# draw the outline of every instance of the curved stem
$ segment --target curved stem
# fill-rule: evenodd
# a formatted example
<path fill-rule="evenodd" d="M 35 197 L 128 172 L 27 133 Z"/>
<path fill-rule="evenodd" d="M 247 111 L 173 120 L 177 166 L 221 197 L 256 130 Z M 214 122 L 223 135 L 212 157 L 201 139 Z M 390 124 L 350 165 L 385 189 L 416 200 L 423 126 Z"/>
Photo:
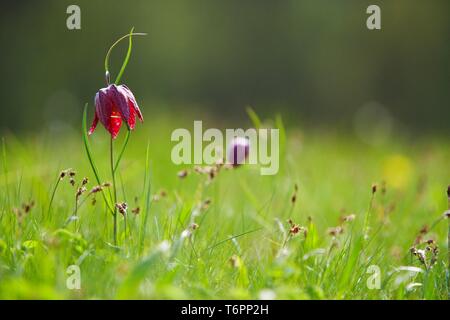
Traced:
<path fill-rule="evenodd" d="M 56 191 L 58 187 L 61 180 L 60 174 L 59 176 L 58 174 L 58 179 L 56 183 L 52 192 L 52 193 L 49 204 L 47 212 L 47 218 L 49 218 L 52 204 L 56 193 Z"/>
<path fill-rule="evenodd" d="M 128 51 L 118 75 L 115 81 L 116 85 L 119 81 L 128 63 L 129 58 L 131 54 L 131 50 L 132 44 L 131 37 L 135 35 L 139 35 L 143 36 L 147 34 L 145 33 L 133 33 L 134 28 L 132 28 L 129 34 L 123 36 L 116 41 L 109 49 L 105 57 L 104 65 L 105 69 L 105 72 L 109 72 L 109 59 L 113 48 L 117 45 L 123 40 L 129 37 L 130 39 L 129 44 Z"/>
<path fill-rule="evenodd" d="M 78 202 L 78 197 L 76 197 L 75 202 L 75 213 L 74 215 L 76 218 L 74 225 L 75 232 L 78 232 L 78 225 L 77 221 L 78 217 L 78 207 L 79 209 Z"/>
<path fill-rule="evenodd" d="M 369 204 L 368 209 L 367 209 L 364 221 L 363 237 L 366 238 L 368 237 L 369 233 L 369 227 L 371 212 L 372 210 L 375 193 L 372 193 Z"/>
<path fill-rule="evenodd" d="M 115 173 L 119 165 L 121 159 L 123 155 L 125 150 L 128 143 L 131 132 L 132 131 L 128 128 L 126 135 L 125 140 L 122 147 L 121 151 L 120 151 L 114 166 L 113 169 Z"/>

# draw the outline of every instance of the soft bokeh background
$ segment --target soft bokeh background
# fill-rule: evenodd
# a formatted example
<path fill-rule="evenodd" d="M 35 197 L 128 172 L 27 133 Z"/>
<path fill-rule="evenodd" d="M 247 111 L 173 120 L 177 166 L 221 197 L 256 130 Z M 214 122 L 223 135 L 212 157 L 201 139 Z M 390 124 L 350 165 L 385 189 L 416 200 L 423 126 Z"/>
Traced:
<path fill-rule="evenodd" d="M 450 182 L 449 106 L 450 0 L 417 0 L 373 1 L 358 0 L 196 1 L 143 1 L 10 1 L 0 9 L 0 102 L 0 298 L 72 298 L 243 299 L 258 298 L 268 290 L 278 299 L 447 299 L 448 292 L 446 273 L 448 225 L 441 214 L 449 208 L 447 189 Z M 250 105 L 261 118 L 264 127 L 280 127 L 280 171 L 274 176 L 261 176 L 258 166 L 243 165 L 231 170 L 221 169 L 211 181 L 211 174 L 196 174 L 192 165 L 175 165 L 171 158 L 171 131 L 182 126 L 192 130 L 192 120 L 204 120 L 204 127 L 232 128 L 252 126 L 245 110 Z M 111 176 L 108 134 L 101 125 L 88 141 L 100 177 L 95 180 L 80 134 L 82 108 L 88 102 L 91 121 L 95 91 L 104 86 L 103 60 L 109 46 L 132 28 L 149 36 L 135 38 L 132 57 L 122 80 L 133 90 L 144 113 L 145 123 L 137 125 L 113 180 Z M 117 197 L 109 202 L 126 202 L 130 209 L 127 222 L 119 216 L 119 250 L 110 244 L 113 239 L 113 221 L 99 194 L 94 205 L 89 192 L 77 201 L 78 183 L 88 176 L 87 191 L 101 182 L 116 181 Z M 440 250 L 436 264 L 432 269 L 410 254 L 418 235 L 425 240 L 434 239 Z M 66 266 L 76 264 L 82 267 L 82 291 L 66 290 Z M 378 4 L 382 7 L 382 31 L 366 30 L 367 5 Z M 81 6 L 81 30 L 71 31 L 66 29 L 66 7 L 72 3 Z M 382 290 L 366 289 L 368 265 L 379 265 L 382 277 Z M 126 41 L 113 52 L 111 68 L 113 79 L 120 67 L 127 45 Z M 291 236 L 288 219 L 308 229 L 307 237 Z M 60 171 L 69 167 L 76 171 L 74 187 L 66 178 L 59 183 Z M 155 258 L 165 240 L 172 244 L 168 257 Z M 182 237 L 195 221 L 200 226 L 189 239 Z M 400 267 L 428 268 L 426 272 L 406 273 Z M 117 154 L 125 136 L 123 129 L 113 148 Z M 181 180 L 178 175 L 181 169 L 190 172 Z M 343 225 L 343 215 L 356 219 Z M 336 227 L 344 225 L 336 237 Z"/>
<path fill-rule="evenodd" d="M 240 120 L 246 117 L 244 107 L 249 104 L 259 113 L 267 116 L 280 111 L 290 125 L 336 125 L 358 131 L 370 123 L 383 131 L 390 131 L 392 127 L 412 130 L 448 131 L 450 115 L 449 101 L 450 1 L 294 1 L 87 1 L 17 1 L 2 5 L 0 16 L 0 31 L 2 43 L 0 64 L 2 72 L 0 91 L 2 101 L 0 127 L 15 132 L 37 129 L 49 124 L 56 128 L 78 125 L 82 108 L 86 101 L 91 102 L 97 89 L 103 86 L 103 59 L 109 45 L 133 26 L 139 31 L 148 33 L 148 37 L 136 39 L 132 59 L 123 79 L 136 93 L 147 115 L 174 110 L 197 118 L 206 113 L 218 118 Z M 370 31 L 365 27 L 368 4 L 379 4 L 382 9 L 382 31 Z M 82 30 L 71 31 L 66 28 L 66 9 L 69 4 L 78 4 L 81 8 Z M 125 46 L 114 52 L 112 72 L 117 71 Z"/>
<path fill-rule="evenodd" d="M 397 130 L 417 133 L 433 131 L 448 132 L 450 115 L 449 101 L 450 1 L 315 1 L 85 1 L 16 1 L 3 4 L 0 12 L 1 66 L 2 73 L 0 90 L 1 106 L 0 129 L 16 133 L 33 132 L 43 127 L 59 130 L 78 128 L 84 102 L 92 102 L 96 90 L 104 85 L 103 59 L 109 45 L 133 26 L 139 31 L 148 33 L 148 37 L 136 39 L 132 59 L 123 79 L 135 92 L 147 118 L 167 112 L 170 117 L 185 116 L 192 119 L 215 118 L 228 123 L 241 124 L 246 121 L 245 106 L 250 105 L 263 116 L 271 116 L 277 112 L 281 113 L 287 125 L 337 127 L 356 133 L 372 129 L 388 135 Z M 366 27 L 366 9 L 369 4 L 379 4 L 382 10 L 382 31 L 369 31 Z M 70 31 L 66 27 L 66 7 L 77 3 L 81 8 L 81 30 Z M 126 42 L 112 56 L 112 73 L 117 72 L 126 47 Z M 384 139 L 377 134 L 362 139 Z"/>

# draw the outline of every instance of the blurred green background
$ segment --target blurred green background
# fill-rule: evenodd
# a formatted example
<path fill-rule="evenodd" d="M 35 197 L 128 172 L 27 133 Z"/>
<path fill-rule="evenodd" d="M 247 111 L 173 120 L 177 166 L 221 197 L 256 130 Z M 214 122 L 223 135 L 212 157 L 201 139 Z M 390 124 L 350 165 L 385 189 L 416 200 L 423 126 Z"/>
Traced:
<path fill-rule="evenodd" d="M 449 131 L 450 110 L 449 105 L 450 1 L 417 1 L 407 0 L 385 1 L 301 1 L 87 1 L 14 1 L 3 3 L 0 12 L 1 55 L 0 64 L 2 74 L 0 90 L 1 104 L 0 132 L 32 133 L 43 128 L 53 128 L 56 132 L 78 129 L 84 102 L 92 102 L 96 91 L 104 85 L 103 59 L 110 44 L 134 26 L 136 31 L 149 33 L 147 37 L 136 38 L 132 58 L 122 80 L 134 91 L 147 119 L 163 114 L 174 118 L 185 117 L 196 119 L 207 117 L 239 125 L 247 122 L 244 106 L 251 105 L 260 115 L 269 116 L 279 112 L 289 125 L 342 128 L 358 134 L 372 128 L 387 134 L 397 131 L 417 133 Z M 366 9 L 369 4 L 381 5 L 382 31 L 369 31 L 366 27 Z M 67 30 L 66 25 L 66 7 L 74 3 L 81 7 L 81 30 Z M 126 42 L 112 56 L 112 73 L 117 72 L 126 48 Z M 366 137 L 369 141 L 378 139 L 378 135 Z"/>

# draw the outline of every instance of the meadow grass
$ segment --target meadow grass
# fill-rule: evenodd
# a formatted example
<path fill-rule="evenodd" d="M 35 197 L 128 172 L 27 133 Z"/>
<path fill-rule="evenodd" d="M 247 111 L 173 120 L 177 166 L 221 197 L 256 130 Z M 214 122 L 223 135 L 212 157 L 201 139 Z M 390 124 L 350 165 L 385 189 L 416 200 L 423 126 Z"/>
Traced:
<path fill-rule="evenodd" d="M 378 147 L 369 147 L 351 136 L 330 131 L 287 129 L 279 173 L 273 176 L 260 176 L 258 166 L 243 166 L 230 170 L 221 169 L 212 180 L 208 174 L 195 173 L 193 166 L 175 166 L 170 159 L 171 146 L 170 132 L 179 125 L 167 118 L 149 118 L 131 134 L 127 150 L 116 173 L 117 199 L 128 204 L 126 225 L 123 215 L 118 215 L 118 247 L 113 245 L 112 218 L 100 192 L 88 194 L 98 184 L 91 170 L 79 131 L 59 133 L 49 131 L 38 135 L 17 137 L 11 134 L 5 135 L 2 146 L 0 188 L 0 298 L 80 298 L 219 299 L 275 298 L 280 299 L 448 299 L 447 221 L 441 218 L 448 207 L 446 190 L 450 181 L 448 141 L 432 136 L 421 140 L 393 139 Z M 102 127 L 90 140 L 101 182 L 111 182 L 108 151 L 109 139 Z M 75 264 L 81 269 L 81 290 L 69 290 L 66 286 L 68 266 Z M 76 201 L 77 189 L 84 177 L 90 178 L 85 190 Z M 60 172 L 69 168 L 75 173 L 72 187 L 69 173 L 60 180 Z M 187 176 L 181 179 L 178 174 L 183 168 L 188 170 Z M 380 272 L 379 290 L 373 271 Z M 104 187 L 105 197 L 109 197 L 110 188 Z M 118 145 L 125 135 L 121 133 Z M 410 249 L 415 245 L 416 255 Z"/>

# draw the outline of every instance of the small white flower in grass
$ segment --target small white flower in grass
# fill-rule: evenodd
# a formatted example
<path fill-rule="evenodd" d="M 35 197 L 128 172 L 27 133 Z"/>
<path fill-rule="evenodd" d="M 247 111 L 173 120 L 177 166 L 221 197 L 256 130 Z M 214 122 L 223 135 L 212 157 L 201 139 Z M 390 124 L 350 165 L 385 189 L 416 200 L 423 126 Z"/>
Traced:
<path fill-rule="evenodd" d="M 424 271 L 423 269 L 418 267 L 412 266 L 401 266 L 397 268 L 394 270 L 399 271 L 407 271 L 413 273 L 423 273 Z"/>
<path fill-rule="evenodd" d="M 406 290 L 409 292 L 414 291 L 417 287 L 421 287 L 422 285 L 422 283 L 413 282 L 415 283 L 410 283 L 406 286 Z"/>
<path fill-rule="evenodd" d="M 304 261 L 310 259 L 308 258 L 318 256 L 326 254 L 326 249 L 321 248 L 317 248 L 317 249 L 312 250 L 307 253 L 303 256 L 303 259 Z"/>
<path fill-rule="evenodd" d="M 277 258 L 279 261 L 283 261 L 284 260 L 288 257 L 289 257 L 290 253 L 291 253 L 290 251 L 287 247 L 283 247 L 285 248 L 282 248 L 278 251 Z"/>
<path fill-rule="evenodd" d="M 416 276 L 417 274 L 422 273 L 425 271 L 421 268 L 420 268 L 413 266 L 401 266 L 394 269 L 394 273 L 398 273 L 398 274 L 394 279 L 394 287 L 397 288 L 402 284 L 412 281 Z"/>
<path fill-rule="evenodd" d="M 180 237 L 182 238 L 180 239 L 184 239 L 190 236 L 191 234 L 190 230 L 187 229 L 182 232 Z"/>
<path fill-rule="evenodd" d="M 173 270 L 177 267 L 178 263 L 176 262 L 169 262 L 167 266 L 167 268 L 169 271 Z"/>
<path fill-rule="evenodd" d="M 199 216 L 200 214 L 200 210 L 197 208 L 195 208 L 192 212 L 192 216 L 195 217 Z"/>
<path fill-rule="evenodd" d="M 154 284 L 150 281 L 151 280 L 146 279 L 139 285 L 139 289 L 138 289 L 141 295 L 146 296 L 151 296 L 154 294 L 155 288 Z"/>
<path fill-rule="evenodd" d="M 286 231 L 281 221 L 279 220 L 281 219 L 275 218 L 275 221 L 280 231 L 283 235 L 285 238 L 286 236 Z"/>
<path fill-rule="evenodd" d="M 162 252 L 163 253 L 168 253 L 171 247 L 171 245 L 169 241 L 167 240 L 165 240 L 161 242 L 158 246 L 158 251 Z"/>
<path fill-rule="evenodd" d="M 262 300 L 274 300 L 276 298 L 276 294 L 273 290 L 269 289 L 264 289 L 259 292 L 259 299 Z"/>

